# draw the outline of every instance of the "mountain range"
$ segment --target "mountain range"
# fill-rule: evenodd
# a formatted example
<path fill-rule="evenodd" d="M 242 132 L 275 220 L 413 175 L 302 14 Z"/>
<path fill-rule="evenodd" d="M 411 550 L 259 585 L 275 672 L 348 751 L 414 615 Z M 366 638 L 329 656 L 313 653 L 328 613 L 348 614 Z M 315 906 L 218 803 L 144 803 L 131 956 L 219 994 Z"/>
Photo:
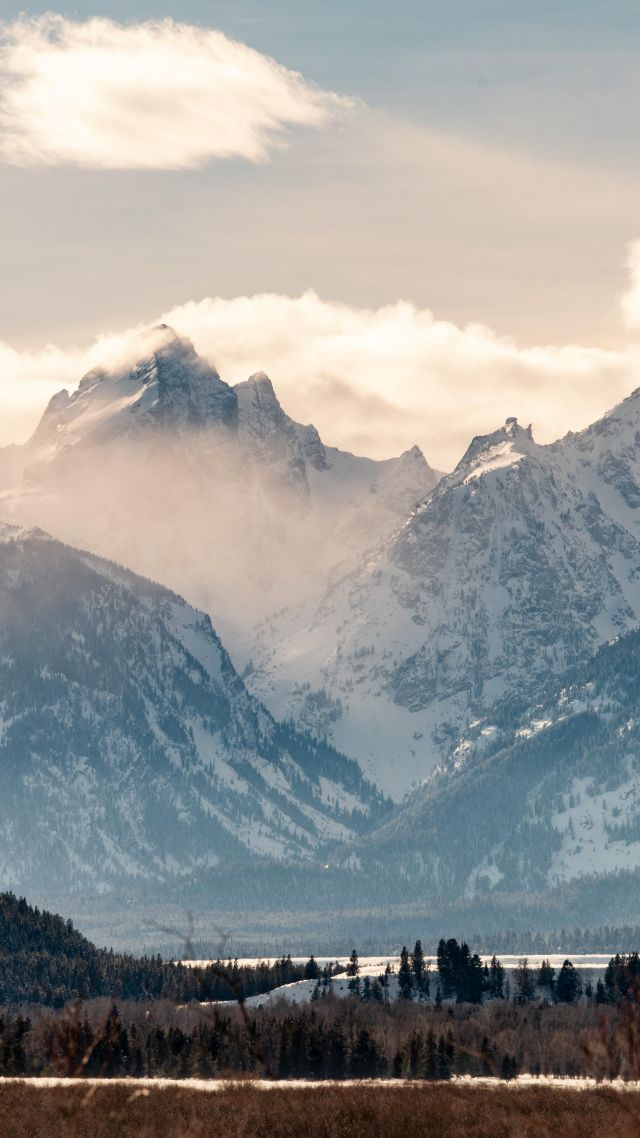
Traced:
<path fill-rule="evenodd" d="M 444 476 L 397 530 L 327 590 L 320 604 L 271 620 L 254 650 L 251 686 L 277 714 L 327 734 L 341 749 L 356 755 L 369 775 L 396 797 L 422 779 L 454 749 L 460 735 L 499 699 L 518 697 L 535 700 L 540 687 L 578 661 L 586 661 L 603 643 L 640 622 L 640 450 L 640 393 L 635 393 L 602 421 L 551 446 L 537 446 L 530 432 L 511 418 L 491 435 L 475 438 L 452 474 Z M 326 718 L 317 716 L 317 691 L 325 693 Z"/>
<path fill-rule="evenodd" d="M 139 881 L 160 892 L 242 864 L 293 894 L 297 871 L 319 896 L 329 886 L 336 904 L 418 903 L 428 895 L 471 907 L 581 885 L 590 919 L 602 921 L 602 883 L 640 867 L 640 786 L 638 779 L 640 572 L 640 390 L 588 429 L 543 447 L 512 417 L 490 435 L 475 437 L 452 473 L 440 476 L 417 447 L 383 463 L 341 452 L 287 415 L 263 372 L 232 388 L 184 339 L 162 325 L 136 337 L 126 351 L 52 399 L 30 441 L 0 451 L 0 595 L 1 833 L 0 885 L 20 889 L 41 882 L 96 891 Z"/>
<path fill-rule="evenodd" d="M 0 449 L 0 516 L 9 522 L 42 528 L 63 540 L 116 560 L 175 589 L 191 603 L 211 613 L 239 665 L 250 656 L 254 623 L 287 604 L 320 597 L 332 572 L 358 561 L 364 548 L 390 534 L 438 479 L 417 447 L 396 459 L 377 462 L 324 446 L 314 427 L 297 424 L 282 411 L 269 378 L 261 372 L 233 388 L 185 341 L 164 325 L 134 337 L 124 358 L 112 359 L 83 378 L 72 395 L 63 390 L 52 398 L 33 436 L 23 445 Z"/>

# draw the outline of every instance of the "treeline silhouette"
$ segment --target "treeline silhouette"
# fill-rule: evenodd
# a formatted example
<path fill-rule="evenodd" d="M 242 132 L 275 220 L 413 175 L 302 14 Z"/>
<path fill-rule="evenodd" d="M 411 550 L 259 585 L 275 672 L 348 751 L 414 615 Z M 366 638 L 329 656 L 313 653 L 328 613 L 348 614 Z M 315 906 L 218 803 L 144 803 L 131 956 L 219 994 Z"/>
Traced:
<path fill-rule="evenodd" d="M 167 999 L 175 1002 L 231 1000 L 264 993 L 293 981 L 321 976 L 313 958 L 305 964 L 293 963 L 289 955 L 271 962 L 258 961 L 255 966 L 239 965 L 236 960 L 216 961 L 203 966 L 187 966 L 179 962 L 166 962 L 159 956 L 136 957 L 95 947 L 74 928 L 71 922 L 33 907 L 11 894 L 0 894 L 0 1005 L 34 1003 L 60 1008 L 70 1000 L 104 997 L 143 1000 Z M 328 970 L 329 974 L 335 974 L 335 967 Z"/>
<path fill-rule="evenodd" d="M 638 1046 L 639 1013 L 636 1003 L 625 999 L 617 1004 L 598 1004 L 595 999 L 553 1005 L 543 1000 L 526 1004 L 498 999 L 483 1005 L 464 1004 L 437 1005 L 400 999 L 388 1004 L 332 995 L 305 1005 L 279 1004 L 256 1009 L 204 1009 L 194 1006 L 177 1009 L 167 1003 L 110 1005 L 103 1001 L 56 1011 L 37 1009 L 33 1015 L 0 1016 L 0 1075 L 53 1076 L 209 1078 L 243 1076 L 289 1079 L 401 1078 L 443 1081 L 457 1075 L 512 1078 L 518 1074 L 637 1079 L 640 1065 Z"/>
<path fill-rule="evenodd" d="M 484 955 L 492 953 L 523 955 L 602 953 L 630 952 L 640 941 L 640 925 L 602 925 L 594 928 L 563 928 L 550 931 L 527 930 L 519 932 L 509 929 L 495 932 L 489 935 L 477 933 L 471 938 L 477 951 Z"/>
<path fill-rule="evenodd" d="M 288 954 L 272 962 L 262 961 L 240 965 L 236 959 L 194 966 L 162 960 L 160 956 L 137 957 L 95 947 L 66 920 L 31 906 L 11 894 L 0 894 L 0 1005 L 39 1004 L 60 1008 L 71 1000 L 107 997 L 118 1000 L 169 1000 L 175 1003 L 243 1000 L 303 979 L 318 981 L 318 991 L 325 994 L 331 978 L 342 970 L 335 964 L 320 968 L 312 955 L 306 963 L 294 962 Z M 509 979 L 495 955 L 487 965 L 462 941 L 441 939 L 437 948 L 437 969 L 430 971 L 419 939 L 411 954 L 403 947 L 397 978 L 397 993 L 400 997 L 478 1003 L 490 998 L 514 997 L 522 1002 L 539 997 L 570 1003 L 583 993 L 579 973 L 567 960 L 557 976 L 547 963 L 535 972 L 522 960 Z M 584 994 L 602 1003 L 614 1001 L 637 987 L 640 971 L 637 954 L 614 957 L 595 992 L 587 988 Z M 360 982 L 358 956 L 354 948 L 347 970 L 352 994 L 385 1002 L 389 997 L 389 974 Z"/>

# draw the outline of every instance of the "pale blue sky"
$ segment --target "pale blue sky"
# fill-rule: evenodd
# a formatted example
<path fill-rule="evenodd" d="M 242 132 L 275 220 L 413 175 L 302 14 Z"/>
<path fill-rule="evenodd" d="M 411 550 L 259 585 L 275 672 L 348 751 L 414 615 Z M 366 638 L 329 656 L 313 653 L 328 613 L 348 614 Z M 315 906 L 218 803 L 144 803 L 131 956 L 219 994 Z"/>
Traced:
<path fill-rule="evenodd" d="M 0 17 L 10 19 L 24 11 L 36 15 L 53 9 L 76 20 L 102 14 L 126 22 L 168 16 L 184 21 L 218 28 L 298 70 L 321 85 L 358 94 L 368 102 L 438 126 L 600 160 L 601 153 L 629 162 L 636 135 L 640 88 L 636 76 L 640 29 L 640 8 L 635 0 L 558 0 L 554 3 L 511 0 L 297 0 L 213 2 L 194 0 L 131 3 L 126 0 L 107 0 L 102 4 L 0 3 Z"/>

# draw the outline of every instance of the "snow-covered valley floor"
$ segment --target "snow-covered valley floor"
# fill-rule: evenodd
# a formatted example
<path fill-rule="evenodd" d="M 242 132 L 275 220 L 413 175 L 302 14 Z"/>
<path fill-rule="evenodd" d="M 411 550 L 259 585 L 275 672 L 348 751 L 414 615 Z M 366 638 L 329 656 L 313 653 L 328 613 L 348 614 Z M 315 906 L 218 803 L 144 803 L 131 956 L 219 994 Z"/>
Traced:
<path fill-rule="evenodd" d="M 514 969 L 525 957 L 531 969 L 539 968 L 543 960 L 548 960 L 553 968 L 559 969 L 567 958 L 576 968 L 589 969 L 605 969 L 614 953 L 587 954 L 565 953 L 558 952 L 550 954 L 511 955 L 505 954 L 496 954 L 497 959 L 505 969 Z M 397 971 L 400 963 L 399 954 L 373 956 L 359 956 L 360 977 L 368 975 L 373 978 L 383 972 L 388 963 L 392 970 Z M 345 968 L 349 961 L 349 956 L 339 957 L 316 956 L 315 960 L 321 968 L 330 963 L 336 963 Z M 247 957 L 236 960 L 239 966 L 255 966 L 259 963 L 272 963 L 278 958 L 272 957 Z M 180 962 L 189 967 L 200 967 L 216 963 L 212 959 L 202 960 L 187 960 Z M 437 968 L 437 957 L 425 955 L 425 965 L 429 964 L 432 974 Z M 293 964 L 304 964 L 309 957 L 291 957 Z M 491 955 L 482 954 L 481 959 L 483 963 L 491 963 Z"/>
<path fill-rule="evenodd" d="M 313 979 L 295 981 L 275 988 L 268 992 L 247 997 L 245 1005 L 251 1008 L 269 1006 L 282 1000 L 300 1005 L 309 1002 L 316 991 L 319 996 L 330 993 L 338 998 L 350 995 L 350 978 L 344 974 L 332 977 L 325 986 L 324 981 Z M 604 973 L 612 954 L 588 954 L 568 955 L 559 953 L 546 956 L 537 954 L 526 957 L 515 955 L 501 955 L 497 957 L 504 969 L 508 981 L 520 962 L 525 959 L 534 973 L 547 958 L 557 974 L 567 958 L 580 971 L 585 984 L 590 980 L 593 984 Z M 358 978 L 363 982 L 368 978 L 371 982 L 384 974 L 388 964 L 391 970 L 386 995 L 387 1000 L 395 1000 L 398 995 L 398 973 L 400 958 L 394 955 L 390 956 L 360 957 Z M 425 957 L 425 965 L 429 965 L 429 974 L 431 986 L 430 999 L 434 999 L 438 984 L 437 960 L 434 956 Z M 316 961 L 320 968 L 330 963 L 335 964 L 336 958 L 318 957 Z M 259 958 L 245 958 L 237 961 L 239 965 L 256 966 Z M 188 965 L 194 967 L 214 963 L 210 961 L 184 961 Z M 348 965 L 348 957 L 338 958 L 337 963 L 343 967 Z M 304 964 L 307 958 L 292 958 L 293 964 Z M 490 963 L 491 957 L 483 955 L 482 962 Z"/>
<path fill-rule="evenodd" d="M 344 1088 L 379 1085 L 400 1089 L 407 1086 L 427 1086 L 435 1084 L 424 1080 L 396 1079 L 334 1080 L 315 1080 L 293 1079 L 286 1080 L 250 1079 L 234 1080 L 230 1079 L 168 1078 L 134 1078 L 0 1077 L 0 1085 L 22 1085 L 29 1088 L 45 1090 L 59 1087 L 80 1086 L 90 1089 L 105 1086 L 126 1086 L 141 1094 L 152 1090 L 176 1088 L 207 1092 L 220 1092 L 237 1087 L 248 1087 L 262 1091 L 289 1089 L 302 1089 L 315 1090 L 328 1087 Z M 640 1091 L 640 1081 L 599 1080 L 589 1077 L 538 1076 L 524 1074 L 510 1080 L 488 1077 L 455 1076 L 445 1084 L 453 1086 L 496 1089 L 506 1087 L 514 1091 L 528 1087 L 550 1087 L 555 1089 L 580 1091 L 602 1086 L 620 1091 Z"/>

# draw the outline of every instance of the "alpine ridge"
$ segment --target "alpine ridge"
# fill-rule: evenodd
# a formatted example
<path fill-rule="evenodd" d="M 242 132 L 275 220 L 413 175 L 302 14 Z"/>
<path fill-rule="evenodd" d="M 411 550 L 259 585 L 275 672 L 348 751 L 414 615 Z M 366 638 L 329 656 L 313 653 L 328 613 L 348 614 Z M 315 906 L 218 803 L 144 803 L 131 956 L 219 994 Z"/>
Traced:
<path fill-rule="evenodd" d="M 119 889 L 137 882 L 157 888 L 239 864 L 312 864 L 327 843 L 350 839 L 384 809 L 379 795 L 362 777 L 356 763 L 280 724 L 247 691 L 208 619 L 175 594 L 112 563 L 61 544 L 41 532 L 0 527 L 0 881 L 5 887 L 62 893 Z"/>
<path fill-rule="evenodd" d="M 640 399 L 637 392 L 593 427 L 550 446 L 539 446 L 513 417 L 491 435 L 475 438 L 460 462 L 410 513 L 404 525 L 349 572 L 331 584 L 319 606 L 309 607 L 298 620 L 287 614 L 270 624 L 255 653 L 251 685 L 279 716 L 290 717 L 318 732 L 326 731 L 339 747 L 357 756 L 367 773 L 396 798 L 445 759 L 464 729 L 501 698 L 532 698 L 553 676 L 590 657 L 597 647 L 640 622 L 640 536 L 638 509 L 640 502 Z M 317 692 L 324 693 L 326 716 L 318 715 Z"/>
<path fill-rule="evenodd" d="M 410 881 L 429 895 L 446 896 L 452 903 L 494 899 L 517 908 L 524 895 L 543 897 L 551 890 L 583 883 L 582 911 L 594 922 L 602 918 L 607 890 L 619 916 L 635 910 L 634 895 L 640 863 L 640 631 L 632 631 L 604 645 L 585 663 L 569 669 L 529 704 L 513 699 L 498 702 L 459 739 L 446 760 L 400 807 L 393 818 L 363 840 L 356 854 L 361 873 L 381 883 L 381 879 Z"/>

